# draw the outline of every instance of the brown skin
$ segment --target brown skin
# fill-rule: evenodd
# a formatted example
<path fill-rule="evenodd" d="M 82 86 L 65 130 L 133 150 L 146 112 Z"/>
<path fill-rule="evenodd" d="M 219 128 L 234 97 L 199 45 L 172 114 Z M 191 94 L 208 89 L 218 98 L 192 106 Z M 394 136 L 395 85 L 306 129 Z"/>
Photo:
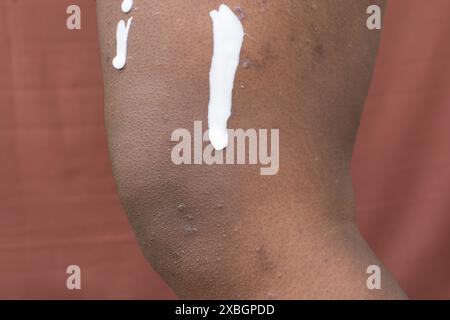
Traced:
<path fill-rule="evenodd" d="M 135 10 L 127 16 L 120 11 L 121 0 L 97 0 L 105 86 L 105 111 L 111 158 L 119 194 L 146 258 L 181 298 L 301 299 L 305 298 L 394 299 L 406 297 L 386 269 L 382 269 L 382 290 L 368 291 L 366 269 L 370 264 L 382 265 L 368 247 L 356 228 L 353 196 L 349 169 L 353 145 L 362 107 L 368 90 L 380 34 L 365 27 L 366 9 L 371 4 L 384 5 L 383 1 L 354 0 L 340 1 L 331 0 L 311 1 L 230 0 L 225 4 L 245 11 L 244 26 L 246 33 L 234 93 L 233 112 L 228 128 L 280 128 L 280 172 L 274 176 L 260 176 L 258 166 L 175 166 L 171 160 L 171 149 L 176 143 L 169 141 L 174 129 L 186 128 L 193 132 L 193 120 L 202 120 L 206 126 L 209 94 L 209 73 L 212 51 L 212 27 L 208 13 L 219 6 L 223 1 L 176 0 L 160 1 L 135 1 Z M 126 68 L 119 72 L 111 67 L 115 52 L 115 30 L 117 21 L 134 16 L 129 39 L 129 54 Z"/>

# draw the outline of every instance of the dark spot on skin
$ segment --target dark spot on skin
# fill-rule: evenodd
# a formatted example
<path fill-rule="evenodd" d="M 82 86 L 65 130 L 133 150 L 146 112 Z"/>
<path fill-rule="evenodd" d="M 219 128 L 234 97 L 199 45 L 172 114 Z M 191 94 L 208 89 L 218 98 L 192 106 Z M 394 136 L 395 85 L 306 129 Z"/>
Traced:
<path fill-rule="evenodd" d="M 315 46 L 313 50 L 314 50 L 314 54 L 318 57 L 320 58 L 324 57 L 324 48 L 322 44 L 319 44 Z"/>
<path fill-rule="evenodd" d="M 289 41 L 292 43 L 297 42 L 297 38 L 296 35 L 292 34 L 290 34 L 289 37 Z"/>
<path fill-rule="evenodd" d="M 236 15 L 241 21 L 245 19 L 247 16 L 243 8 L 239 7 L 236 7 L 234 11 Z"/>
<path fill-rule="evenodd" d="M 259 266 L 262 270 L 266 272 L 270 272 L 274 270 L 275 268 L 275 264 L 270 258 L 268 253 L 264 247 L 258 247 L 257 249 L 256 247 L 256 252 L 257 262 Z"/>
<path fill-rule="evenodd" d="M 278 58 L 275 52 L 276 52 L 270 43 L 266 43 L 262 45 L 259 51 L 259 52 L 262 57 L 262 61 L 261 65 L 264 67 L 270 64 L 271 64 Z"/>
<path fill-rule="evenodd" d="M 246 58 L 241 60 L 240 66 L 244 69 L 261 69 L 266 67 L 269 65 L 273 64 L 274 61 L 278 59 L 278 57 L 275 52 L 274 49 L 270 43 L 263 43 L 259 48 L 257 52 L 257 54 L 258 58 L 250 60 L 251 59 Z"/>

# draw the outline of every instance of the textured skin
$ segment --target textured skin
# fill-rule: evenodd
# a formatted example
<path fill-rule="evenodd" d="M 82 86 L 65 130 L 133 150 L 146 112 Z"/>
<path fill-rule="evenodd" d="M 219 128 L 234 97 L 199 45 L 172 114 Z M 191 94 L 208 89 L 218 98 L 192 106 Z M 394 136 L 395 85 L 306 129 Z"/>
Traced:
<path fill-rule="evenodd" d="M 105 111 L 111 157 L 119 194 L 146 257 L 181 298 L 400 298 L 404 295 L 384 269 L 382 291 L 368 291 L 366 287 L 366 267 L 372 264 L 380 264 L 359 235 L 355 223 L 349 165 L 360 114 L 370 81 L 379 35 L 365 27 L 367 6 L 381 1 L 234 0 L 225 2 L 242 17 L 246 35 L 236 80 L 230 128 L 280 128 L 280 173 L 275 176 L 259 176 L 259 168 L 251 166 L 174 166 L 170 160 L 172 131 L 178 128 L 193 130 L 193 120 L 202 120 L 206 125 L 209 89 L 208 76 L 212 51 L 212 28 L 208 13 L 223 2 L 193 0 L 135 1 L 134 19 L 129 38 L 129 54 L 127 66 L 120 73 L 112 68 L 111 61 L 115 54 L 115 26 L 119 20 L 127 17 L 120 12 L 120 0 L 97 0 L 106 96 Z"/>

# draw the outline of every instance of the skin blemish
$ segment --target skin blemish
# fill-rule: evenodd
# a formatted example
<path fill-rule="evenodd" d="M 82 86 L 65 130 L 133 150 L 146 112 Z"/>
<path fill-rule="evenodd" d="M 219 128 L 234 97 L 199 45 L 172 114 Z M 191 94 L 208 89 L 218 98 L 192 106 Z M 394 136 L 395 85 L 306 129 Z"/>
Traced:
<path fill-rule="evenodd" d="M 197 234 L 198 232 L 198 228 L 197 228 L 193 226 L 186 226 L 185 229 L 186 234 L 193 235 Z"/>
<path fill-rule="evenodd" d="M 323 45 L 319 44 L 314 47 L 314 52 L 316 56 L 321 58 L 322 57 L 324 56 L 324 49 Z"/>
<path fill-rule="evenodd" d="M 243 8 L 239 7 L 236 7 L 234 11 L 236 15 L 239 19 L 240 20 L 242 21 L 243 20 L 247 17 L 246 13 Z"/>
<path fill-rule="evenodd" d="M 256 254 L 257 260 L 260 266 L 264 271 L 269 272 L 274 270 L 275 269 L 275 265 L 273 261 L 269 258 L 269 254 L 268 253 L 265 249 L 264 247 L 257 247 L 256 250 Z"/>
<path fill-rule="evenodd" d="M 250 67 L 251 65 L 251 61 L 247 59 L 242 62 L 242 67 L 246 69 Z"/>
<path fill-rule="evenodd" d="M 244 59 L 241 64 L 241 67 L 244 69 L 248 69 L 255 68 L 257 69 L 262 67 L 262 65 L 256 61 L 253 61 L 249 59 Z"/>

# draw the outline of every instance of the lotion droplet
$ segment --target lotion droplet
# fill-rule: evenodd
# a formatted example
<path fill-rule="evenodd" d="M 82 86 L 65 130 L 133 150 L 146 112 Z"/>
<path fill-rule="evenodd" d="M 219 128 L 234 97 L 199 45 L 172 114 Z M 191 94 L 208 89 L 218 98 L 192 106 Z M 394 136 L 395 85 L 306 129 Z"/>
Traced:
<path fill-rule="evenodd" d="M 210 73 L 210 99 L 208 109 L 209 136 L 212 146 L 218 151 L 222 150 L 228 146 L 228 139 L 227 122 L 231 115 L 232 107 L 232 95 L 237 68 L 239 64 L 240 54 L 244 38 L 244 27 L 239 19 L 228 6 L 222 4 L 218 10 L 214 10 L 210 12 L 213 26 L 214 49 Z"/>
<path fill-rule="evenodd" d="M 133 0 L 124 0 L 122 3 L 121 8 L 124 13 L 129 13 L 131 10 L 133 6 Z"/>
<path fill-rule="evenodd" d="M 127 48 L 128 36 L 131 25 L 133 18 L 130 18 L 126 24 L 124 20 L 119 21 L 117 28 L 116 40 L 117 42 L 116 56 L 113 60 L 113 65 L 115 69 L 119 70 L 123 69 L 126 64 L 127 56 Z"/>

